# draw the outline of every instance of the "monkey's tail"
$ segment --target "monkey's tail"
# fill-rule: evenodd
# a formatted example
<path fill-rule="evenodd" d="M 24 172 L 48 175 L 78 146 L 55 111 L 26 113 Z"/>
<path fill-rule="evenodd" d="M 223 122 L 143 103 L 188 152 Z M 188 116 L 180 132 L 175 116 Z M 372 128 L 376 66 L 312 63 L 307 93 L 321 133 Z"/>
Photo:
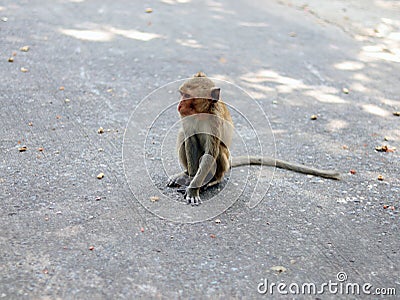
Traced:
<path fill-rule="evenodd" d="M 340 180 L 340 173 L 336 171 L 328 170 L 320 170 L 315 168 L 309 167 L 302 165 L 268 157 L 254 156 L 239 156 L 237 157 L 233 157 L 232 160 L 231 168 L 246 165 L 261 165 L 266 166 L 277 167 L 283 169 L 289 170 L 305 174 L 308 174 L 317 176 L 331 179 Z"/>

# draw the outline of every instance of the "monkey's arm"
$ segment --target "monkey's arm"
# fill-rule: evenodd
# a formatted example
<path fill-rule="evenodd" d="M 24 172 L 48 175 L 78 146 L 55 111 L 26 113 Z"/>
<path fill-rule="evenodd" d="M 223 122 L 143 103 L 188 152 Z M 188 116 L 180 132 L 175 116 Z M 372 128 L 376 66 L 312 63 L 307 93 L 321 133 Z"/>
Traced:
<path fill-rule="evenodd" d="M 185 197 L 189 204 L 196 205 L 200 204 L 201 200 L 199 194 L 200 189 L 204 182 L 206 177 L 210 172 L 216 164 L 215 160 L 213 156 L 208 154 L 204 154 L 201 158 L 200 162 L 199 167 L 196 174 L 190 183 L 186 190 Z"/>
<path fill-rule="evenodd" d="M 215 157 L 217 157 L 219 150 L 220 141 L 216 138 L 209 135 L 201 135 L 197 138 L 201 139 L 201 144 L 205 145 L 204 150 L 204 154 L 200 158 L 198 162 L 198 167 L 196 173 L 194 177 L 187 188 L 185 197 L 189 204 L 196 205 L 200 204 L 201 200 L 199 194 L 200 187 L 202 187 L 207 176 L 212 170 L 215 172 L 216 166 L 216 162 Z"/>
<path fill-rule="evenodd" d="M 332 170 L 322 170 L 302 165 L 268 157 L 254 156 L 240 156 L 238 157 L 233 157 L 232 160 L 231 168 L 246 165 L 259 165 L 270 166 L 274 167 L 275 166 L 279 168 L 293 171 L 305 174 L 308 174 L 317 176 L 331 179 L 340 180 L 340 173 L 336 171 Z"/>

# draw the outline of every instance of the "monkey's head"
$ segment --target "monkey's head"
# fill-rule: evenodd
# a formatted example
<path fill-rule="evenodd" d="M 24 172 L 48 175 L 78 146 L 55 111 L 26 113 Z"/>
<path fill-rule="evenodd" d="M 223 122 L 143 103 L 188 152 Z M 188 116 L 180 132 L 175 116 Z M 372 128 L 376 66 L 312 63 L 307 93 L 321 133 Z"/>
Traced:
<path fill-rule="evenodd" d="M 180 86 L 179 90 L 181 95 L 180 101 L 178 105 L 178 111 L 182 117 L 188 116 L 201 113 L 210 113 L 215 105 L 220 99 L 220 88 L 215 87 L 213 81 L 208 78 L 203 72 L 199 72 L 190 79 Z"/>

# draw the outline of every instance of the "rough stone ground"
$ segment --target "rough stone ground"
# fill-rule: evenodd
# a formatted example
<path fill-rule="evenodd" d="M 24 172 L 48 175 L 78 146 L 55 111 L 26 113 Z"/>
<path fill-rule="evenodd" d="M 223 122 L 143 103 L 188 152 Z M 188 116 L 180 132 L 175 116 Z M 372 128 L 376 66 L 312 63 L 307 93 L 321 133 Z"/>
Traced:
<path fill-rule="evenodd" d="M 346 272 L 349 283 L 371 283 L 374 288 L 396 288 L 399 294 L 399 192 L 400 118 L 392 113 L 400 110 L 400 36 L 400 7 L 398 1 L 315 1 L 311 0 L 253 1 L 209 1 L 171 0 L 142 2 L 138 1 L 15 1 L 5 0 L 0 5 L 0 124 L 1 270 L 0 297 L 14 299 L 212 298 L 264 298 L 256 290 L 263 278 L 275 283 L 314 283 L 319 286 L 329 281 L 338 282 L 337 273 Z M 136 105 L 154 89 L 177 79 L 188 77 L 200 69 L 216 78 L 229 80 L 249 92 L 268 115 L 275 136 L 277 157 L 326 168 L 335 167 L 343 173 L 343 181 L 333 181 L 277 170 L 268 193 L 256 208 L 249 209 L 247 192 L 225 212 L 216 218 L 195 224 L 181 224 L 161 219 L 144 208 L 134 197 L 125 178 L 122 150 L 125 127 Z M 326 291 L 324 295 L 298 295 L 292 297 L 309 299 L 334 297 Z M 153 179 L 160 188 L 167 178 L 162 173 Z M 374 147 L 384 145 L 395 152 L 377 152 Z M 149 198 L 153 195 L 150 187 L 143 195 Z M 102 180 L 95 178 L 101 171 L 106 175 Z M 19 51 L 25 44 L 30 47 L 28 52 Z M 268 135 L 267 124 L 260 136 Z M 343 300 L 357 296 L 339 295 Z M 242 114 L 251 115 L 255 112 L 243 110 Z M 145 13 L 147 7 L 152 7 L 153 13 Z M 265 126 L 262 119 L 254 125 Z M 24 144 L 28 151 L 18 152 Z M 106 132 L 97 134 L 100 126 Z M 268 178 L 268 170 L 260 178 Z M 317 120 L 309 120 L 315 113 Z"/>

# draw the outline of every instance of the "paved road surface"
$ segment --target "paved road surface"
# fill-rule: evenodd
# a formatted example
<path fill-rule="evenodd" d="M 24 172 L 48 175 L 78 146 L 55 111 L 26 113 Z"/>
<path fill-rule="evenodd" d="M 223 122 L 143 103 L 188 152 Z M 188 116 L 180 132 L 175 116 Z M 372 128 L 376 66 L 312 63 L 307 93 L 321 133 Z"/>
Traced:
<path fill-rule="evenodd" d="M 399 180 L 400 118 L 392 113 L 400 110 L 400 37 L 400 8 L 397 1 L 357 1 L 202 1 L 178 0 L 150 1 L 14 1 L 5 0 L 0 3 L 0 123 L 1 271 L 0 297 L 7 299 L 45 299 L 222 298 L 266 298 L 257 291 L 259 283 L 315 283 L 318 287 L 327 282 L 339 283 L 338 272 L 346 272 L 347 280 L 342 283 L 372 284 L 371 293 L 377 288 L 396 288 L 400 294 Z M 161 219 L 147 210 L 133 196 L 125 176 L 122 154 L 124 129 L 135 107 L 149 93 L 170 82 L 190 76 L 200 70 L 213 77 L 230 81 L 250 93 L 268 116 L 275 137 L 277 157 L 326 168 L 338 168 L 343 174 L 343 181 L 333 181 L 277 170 L 263 201 L 255 208 L 248 208 L 250 193 L 246 191 L 227 211 L 206 221 L 194 224 L 183 224 Z M 163 187 L 166 177 L 150 168 L 156 186 L 173 197 L 182 196 Z M 261 118 L 253 124 L 262 128 L 260 136 L 265 139 L 270 128 Z M 153 206 L 154 186 L 141 193 Z M 325 295 L 302 295 L 295 298 L 333 298 L 325 288 Z M 260 178 L 268 185 L 271 171 L 264 170 Z M 259 114 L 250 108 L 241 111 L 246 117 Z M 128 179 L 139 184 L 148 174 Z M 374 147 L 388 145 L 388 152 L 377 152 Z M 177 95 L 173 90 L 165 90 L 169 100 Z M 208 195 L 219 195 L 215 188 Z M 95 178 L 102 171 L 104 179 Z M 172 112 L 170 120 L 178 117 Z"/>

